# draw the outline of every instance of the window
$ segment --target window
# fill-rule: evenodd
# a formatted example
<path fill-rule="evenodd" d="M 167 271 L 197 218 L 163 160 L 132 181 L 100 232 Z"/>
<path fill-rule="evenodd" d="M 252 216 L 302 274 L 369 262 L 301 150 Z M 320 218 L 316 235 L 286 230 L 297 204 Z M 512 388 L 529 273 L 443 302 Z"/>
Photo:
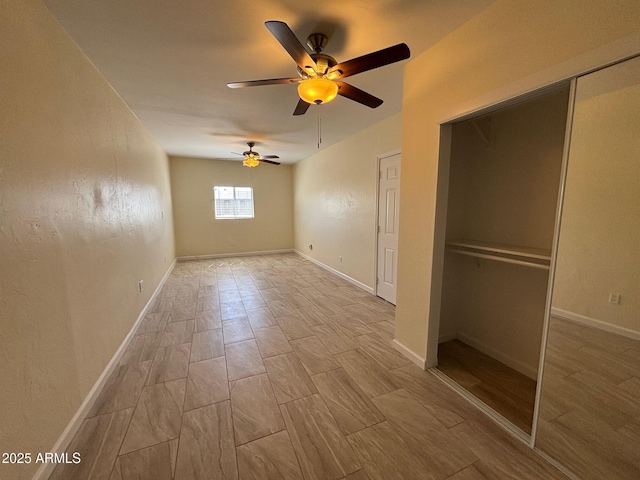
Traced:
<path fill-rule="evenodd" d="M 253 192 L 251 187 L 214 186 L 214 196 L 215 218 L 218 219 L 254 218 Z"/>

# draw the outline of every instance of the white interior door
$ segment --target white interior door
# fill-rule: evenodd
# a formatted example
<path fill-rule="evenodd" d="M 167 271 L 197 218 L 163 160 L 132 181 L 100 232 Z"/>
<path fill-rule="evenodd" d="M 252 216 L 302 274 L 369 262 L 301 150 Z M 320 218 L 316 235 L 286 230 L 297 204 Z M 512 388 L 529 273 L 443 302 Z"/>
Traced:
<path fill-rule="evenodd" d="M 400 172 L 401 155 L 398 154 L 381 159 L 380 164 L 378 208 L 377 275 L 377 295 L 391 303 L 396 304 L 397 280 L 398 227 Z"/>

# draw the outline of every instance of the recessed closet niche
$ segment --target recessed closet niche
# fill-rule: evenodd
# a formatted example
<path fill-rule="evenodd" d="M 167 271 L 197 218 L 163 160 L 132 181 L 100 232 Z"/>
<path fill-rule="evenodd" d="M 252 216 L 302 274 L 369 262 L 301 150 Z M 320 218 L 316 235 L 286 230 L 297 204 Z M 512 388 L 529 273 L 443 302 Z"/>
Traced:
<path fill-rule="evenodd" d="M 549 279 L 549 272 L 559 192 L 569 96 L 567 85 L 500 109 L 452 124 L 446 226 L 446 236 L 439 332 L 438 369 L 456 383 L 527 434 L 531 433 L 538 368 Z"/>

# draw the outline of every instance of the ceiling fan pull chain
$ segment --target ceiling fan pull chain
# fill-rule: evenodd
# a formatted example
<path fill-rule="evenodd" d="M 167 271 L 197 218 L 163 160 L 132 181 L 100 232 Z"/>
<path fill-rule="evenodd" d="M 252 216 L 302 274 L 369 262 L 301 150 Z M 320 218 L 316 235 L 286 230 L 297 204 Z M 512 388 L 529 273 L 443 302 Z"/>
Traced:
<path fill-rule="evenodd" d="M 318 126 L 317 133 L 318 135 L 317 148 L 320 149 L 320 144 L 322 143 L 321 124 L 321 119 L 320 110 L 318 107 Z"/>

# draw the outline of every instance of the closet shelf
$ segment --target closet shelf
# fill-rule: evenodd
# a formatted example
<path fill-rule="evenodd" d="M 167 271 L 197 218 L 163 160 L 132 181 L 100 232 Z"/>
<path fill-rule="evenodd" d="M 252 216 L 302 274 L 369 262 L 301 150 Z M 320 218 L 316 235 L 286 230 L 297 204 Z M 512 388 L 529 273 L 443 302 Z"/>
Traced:
<path fill-rule="evenodd" d="M 446 247 L 448 251 L 459 254 L 525 266 L 542 269 L 549 270 L 550 266 L 551 254 L 550 250 L 528 247 L 494 243 L 465 239 L 446 240 Z"/>

